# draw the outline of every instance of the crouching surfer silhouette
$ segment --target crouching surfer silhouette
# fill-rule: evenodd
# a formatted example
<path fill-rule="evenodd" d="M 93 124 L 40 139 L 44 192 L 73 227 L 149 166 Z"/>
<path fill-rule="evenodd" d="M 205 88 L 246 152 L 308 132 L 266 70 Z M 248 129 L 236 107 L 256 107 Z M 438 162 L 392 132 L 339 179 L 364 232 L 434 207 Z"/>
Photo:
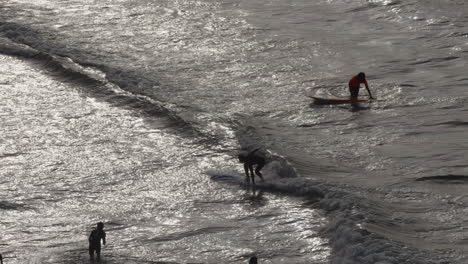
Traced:
<path fill-rule="evenodd" d="M 249 171 L 250 173 L 250 177 L 252 181 L 252 183 L 255 187 L 255 175 L 259 176 L 262 181 L 264 181 L 264 179 L 260 171 L 264 166 L 266 162 L 264 157 L 262 156 L 257 152 L 260 148 L 258 148 L 248 153 L 242 153 L 238 155 L 239 162 L 244 164 L 244 168 L 246 176 L 246 181 L 250 183 L 249 176 Z M 255 174 L 254 175 L 254 171 L 253 166 L 256 165 L 255 170 Z"/>

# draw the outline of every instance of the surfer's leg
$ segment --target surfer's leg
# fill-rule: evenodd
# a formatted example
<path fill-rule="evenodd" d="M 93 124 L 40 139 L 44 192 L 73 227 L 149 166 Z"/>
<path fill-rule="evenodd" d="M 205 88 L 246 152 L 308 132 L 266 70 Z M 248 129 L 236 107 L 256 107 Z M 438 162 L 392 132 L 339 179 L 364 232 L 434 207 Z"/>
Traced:
<path fill-rule="evenodd" d="M 96 253 L 97 257 L 96 258 L 99 263 L 100 259 L 100 255 L 101 247 L 100 246 L 96 248 Z"/>
<path fill-rule="evenodd" d="M 355 87 L 349 86 L 350 95 L 350 99 L 357 99 L 358 97 L 359 91 L 359 87 Z"/>
<path fill-rule="evenodd" d="M 264 179 L 260 171 L 265 165 L 265 163 L 263 162 L 261 162 L 257 164 L 255 171 L 256 175 L 257 175 L 262 179 L 260 180 L 264 181 Z"/>
<path fill-rule="evenodd" d="M 252 183 L 254 183 L 254 177 L 253 166 L 251 165 L 249 165 L 249 169 L 248 167 L 250 174 L 249 173 L 247 175 L 247 179 L 246 179 L 249 183 L 251 178 L 252 179 Z M 250 179 L 249 176 L 249 174 L 250 175 Z"/>
<path fill-rule="evenodd" d="M 89 251 L 90 259 L 93 260 L 94 258 L 94 248 L 91 244 L 89 247 Z"/>

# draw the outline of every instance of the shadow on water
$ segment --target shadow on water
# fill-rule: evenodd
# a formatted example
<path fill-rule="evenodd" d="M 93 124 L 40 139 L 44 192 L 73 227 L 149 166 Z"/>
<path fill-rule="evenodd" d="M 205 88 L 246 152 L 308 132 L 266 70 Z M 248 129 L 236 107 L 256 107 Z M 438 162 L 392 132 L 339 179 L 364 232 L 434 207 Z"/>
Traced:
<path fill-rule="evenodd" d="M 313 102 L 309 104 L 309 107 L 315 109 L 324 108 L 328 108 L 332 106 L 335 106 L 343 109 L 349 109 L 350 112 L 358 112 L 364 110 L 369 110 L 371 109 L 370 105 L 368 106 L 363 106 L 361 103 L 357 102 L 353 102 L 344 104 L 324 104 L 320 103 L 318 104 Z M 348 104 L 349 104 L 350 107 L 348 107 Z"/>
<path fill-rule="evenodd" d="M 370 106 L 363 106 L 359 103 L 357 102 L 354 102 L 350 103 L 350 111 L 352 112 L 356 112 L 364 110 L 369 110 L 370 108 Z"/>
<path fill-rule="evenodd" d="M 257 190 L 254 185 L 252 187 L 249 191 L 249 188 L 244 195 L 244 199 L 252 205 L 258 207 L 262 207 L 266 205 L 267 203 L 267 199 L 263 196 L 264 192 L 263 190 Z"/>

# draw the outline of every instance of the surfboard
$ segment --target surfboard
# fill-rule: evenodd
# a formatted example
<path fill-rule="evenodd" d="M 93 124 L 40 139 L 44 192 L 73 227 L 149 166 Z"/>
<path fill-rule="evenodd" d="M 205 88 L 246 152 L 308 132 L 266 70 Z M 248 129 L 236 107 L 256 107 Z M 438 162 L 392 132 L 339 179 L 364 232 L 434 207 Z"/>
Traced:
<path fill-rule="evenodd" d="M 221 182 L 234 184 L 245 185 L 250 183 L 246 182 L 245 178 L 239 177 L 241 176 L 225 175 L 215 175 L 211 177 L 211 180 L 218 182 Z"/>
<path fill-rule="evenodd" d="M 366 99 L 359 99 L 341 98 L 327 98 L 312 96 L 307 96 L 314 100 L 314 104 L 345 104 L 359 102 L 367 102 L 370 100 Z"/>
<path fill-rule="evenodd" d="M 217 182 L 229 184 L 231 184 L 243 186 L 252 186 L 252 184 L 250 181 L 246 181 L 246 178 L 242 176 L 226 175 L 213 175 L 212 177 L 211 175 L 211 180 Z M 263 182 L 261 182 L 257 177 L 255 184 L 256 187 L 260 187 L 263 186 Z"/>

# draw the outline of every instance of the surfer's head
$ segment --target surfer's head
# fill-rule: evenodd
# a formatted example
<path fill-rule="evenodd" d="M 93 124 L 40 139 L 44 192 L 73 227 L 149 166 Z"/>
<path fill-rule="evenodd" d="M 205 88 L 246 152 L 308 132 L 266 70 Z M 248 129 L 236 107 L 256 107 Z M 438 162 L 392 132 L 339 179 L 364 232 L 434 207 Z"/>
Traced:
<path fill-rule="evenodd" d="M 365 73 L 361 72 L 359 74 L 358 72 L 357 79 L 360 81 L 365 81 L 366 78 Z"/>
<path fill-rule="evenodd" d="M 250 264 L 257 264 L 258 262 L 257 263 L 257 258 L 258 257 L 254 256 L 250 258 L 249 263 Z"/>
<path fill-rule="evenodd" d="M 104 224 L 102 222 L 98 222 L 97 224 L 97 228 L 98 230 L 102 230 L 104 228 Z"/>

